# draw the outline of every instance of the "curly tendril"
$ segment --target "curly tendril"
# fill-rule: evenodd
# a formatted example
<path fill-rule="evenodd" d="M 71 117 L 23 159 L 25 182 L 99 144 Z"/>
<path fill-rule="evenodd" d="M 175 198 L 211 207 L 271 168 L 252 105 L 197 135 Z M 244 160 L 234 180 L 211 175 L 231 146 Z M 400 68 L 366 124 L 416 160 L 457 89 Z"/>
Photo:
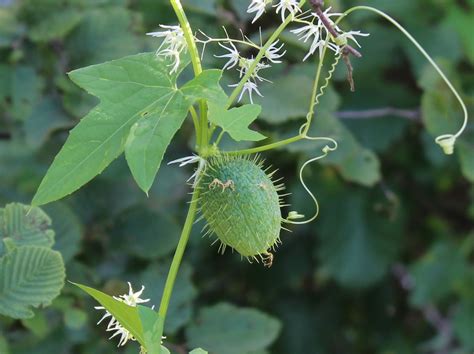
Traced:
<path fill-rule="evenodd" d="M 301 184 L 305 190 L 309 195 L 314 202 L 315 206 L 315 214 L 310 218 L 306 220 L 302 221 L 295 221 L 305 217 L 304 215 L 300 214 L 296 211 L 291 211 L 283 222 L 296 225 L 301 225 L 309 223 L 315 220 L 319 215 L 319 209 L 320 211 L 319 203 L 316 197 L 306 184 L 304 180 L 303 173 L 305 168 L 310 164 L 314 162 L 322 159 L 326 157 L 330 152 L 334 151 L 338 148 L 338 144 L 334 139 L 327 137 L 311 137 L 305 134 L 304 139 L 315 141 L 325 141 L 330 142 L 333 146 L 325 145 L 322 149 L 323 154 L 308 160 L 302 165 L 299 171 L 299 178 Z M 304 129 L 305 124 L 300 128 Z"/>
<path fill-rule="evenodd" d="M 454 148 L 457 138 L 463 133 L 467 126 L 468 120 L 468 112 L 465 104 L 460 95 L 451 82 L 432 58 L 415 38 L 400 24 L 394 19 L 382 11 L 368 6 L 355 6 L 345 12 L 336 22 L 336 24 L 345 17 L 354 11 L 363 10 L 372 12 L 382 17 L 388 21 L 403 33 L 429 62 L 445 82 L 460 104 L 464 115 L 464 120 L 462 125 L 456 134 L 446 134 L 438 136 L 435 141 L 443 150 L 445 154 L 452 155 L 454 151 Z"/>

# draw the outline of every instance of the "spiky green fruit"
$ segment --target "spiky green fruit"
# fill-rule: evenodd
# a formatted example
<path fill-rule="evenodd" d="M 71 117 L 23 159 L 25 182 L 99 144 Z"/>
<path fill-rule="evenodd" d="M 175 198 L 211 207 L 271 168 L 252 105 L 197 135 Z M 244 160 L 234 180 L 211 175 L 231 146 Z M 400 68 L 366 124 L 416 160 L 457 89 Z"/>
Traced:
<path fill-rule="evenodd" d="M 221 251 L 225 250 L 226 246 L 230 246 L 243 256 L 251 258 L 258 256 L 271 256 L 268 251 L 274 247 L 279 241 L 282 219 L 280 207 L 280 198 L 278 192 L 283 186 L 275 186 L 271 178 L 272 174 L 268 175 L 262 168 L 262 163 L 256 158 L 252 160 L 244 157 L 224 157 L 220 156 L 209 161 L 199 185 L 201 189 L 200 209 L 203 216 L 207 222 L 208 232 L 216 235 L 222 244 Z"/>

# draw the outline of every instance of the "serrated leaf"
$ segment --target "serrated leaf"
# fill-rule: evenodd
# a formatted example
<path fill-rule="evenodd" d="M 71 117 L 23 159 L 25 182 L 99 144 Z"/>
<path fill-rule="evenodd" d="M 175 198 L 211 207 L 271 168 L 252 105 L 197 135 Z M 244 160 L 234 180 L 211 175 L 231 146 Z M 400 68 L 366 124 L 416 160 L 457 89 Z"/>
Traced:
<path fill-rule="evenodd" d="M 80 69 L 70 73 L 71 79 L 90 93 L 100 98 L 102 102 L 84 118 L 71 132 L 67 141 L 55 159 L 43 180 L 33 200 L 33 205 L 42 205 L 61 198 L 75 191 L 100 173 L 115 159 L 124 151 L 125 143 L 131 128 L 143 115 L 159 114 L 171 97 L 183 97 L 176 89 L 176 75 L 170 75 L 167 62 L 157 59 L 154 54 L 146 53 L 127 57 L 113 61 Z"/>
<path fill-rule="evenodd" d="M 50 227 L 52 222 L 48 215 L 39 208 L 27 206 L 22 204 L 14 203 L 6 206 L 0 214 L 0 239 L 9 238 L 17 246 L 39 246 L 49 248 L 53 246 L 55 233 Z"/>
<path fill-rule="evenodd" d="M 196 322 L 189 326 L 186 332 L 189 344 L 193 347 L 204 347 L 212 353 L 227 354 L 245 354 L 265 348 L 273 342 L 277 337 L 280 331 L 281 325 L 278 320 L 266 314 L 255 309 L 247 308 L 238 308 L 230 304 L 222 303 L 211 307 L 202 309 Z"/>
<path fill-rule="evenodd" d="M 58 296 L 64 284 L 65 272 L 63 261 L 59 253 L 43 247 L 25 246 L 13 250 L 0 259 L 0 313 L 15 318 L 32 318 L 33 312 L 30 307 L 48 306 L 54 298 Z"/>
<path fill-rule="evenodd" d="M 253 121 L 257 119 L 261 111 L 261 107 L 258 105 L 246 105 L 228 110 L 225 110 L 216 105 L 211 105 L 209 111 L 209 120 L 223 129 L 223 131 L 228 133 L 235 141 L 258 141 L 266 138 L 265 136 L 255 131 L 249 129 L 248 127 Z"/>
<path fill-rule="evenodd" d="M 142 346 L 146 346 L 143 330 L 139 315 L 138 308 L 130 306 L 120 301 L 116 300 L 112 297 L 98 290 L 77 283 L 73 283 L 91 296 L 97 301 L 126 329 L 133 335 Z"/>

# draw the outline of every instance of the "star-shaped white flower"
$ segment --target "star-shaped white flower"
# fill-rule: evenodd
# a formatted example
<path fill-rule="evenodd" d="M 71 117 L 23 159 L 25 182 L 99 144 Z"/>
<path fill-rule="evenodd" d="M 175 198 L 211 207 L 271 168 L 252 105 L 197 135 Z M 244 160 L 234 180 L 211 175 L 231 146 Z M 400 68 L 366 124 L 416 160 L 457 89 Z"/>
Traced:
<path fill-rule="evenodd" d="M 254 19 L 253 18 L 252 23 L 254 23 L 265 13 L 267 5 L 272 3 L 272 0 L 252 0 L 246 12 L 250 14 L 256 12 Z"/>
<path fill-rule="evenodd" d="M 216 58 L 228 58 L 228 62 L 224 65 L 223 70 L 230 69 L 234 68 L 237 64 L 238 66 L 241 57 L 239 52 L 235 46 L 232 42 L 229 42 L 230 47 L 227 47 L 220 43 L 219 44 L 222 48 L 226 49 L 229 53 L 221 55 L 215 55 Z"/>
<path fill-rule="evenodd" d="M 107 318 L 110 318 L 109 324 L 107 325 L 106 332 L 116 332 L 108 339 L 111 339 L 117 336 L 120 336 L 118 347 L 123 346 L 130 340 L 134 341 L 136 340 L 131 333 L 120 324 L 111 313 L 101 306 L 96 306 L 95 309 L 98 310 L 105 310 L 106 313 L 104 315 L 97 324 L 99 324 Z M 129 281 L 129 293 L 118 297 L 113 296 L 115 300 L 122 302 L 132 307 L 135 307 L 140 304 L 149 302 L 151 299 L 141 299 L 140 297 L 146 287 L 142 286 L 141 290 L 135 293 Z"/>
<path fill-rule="evenodd" d="M 158 38 L 163 38 L 163 40 L 156 52 L 156 56 L 163 56 L 172 60 L 171 67 L 171 74 L 178 71 L 180 63 L 180 56 L 183 51 L 186 52 L 187 50 L 187 45 L 184 33 L 180 26 L 175 26 L 161 25 L 159 26 L 165 30 L 163 31 L 151 32 L 147 33 L 147 35 Z"/>
<path fill-rule="evenodd" d="M 276 41 L 272 43 L 265 53 L 265 56 L 268 60 L 269 61 L 273 63 L 281 63 L 282 61 L 278 59 L 280 59 L 286 54 L 286 50 L 282 52 L 280 52 L 284 46 L 283 42 L 278 48 L 278 46 L 279 40 L 276 40 Z"/>
<path fill-rule="evenodd" d="M 245 93 L 248 92 L 250 101 L 253 105 L 253 92 L 254 92 L 261 97 L 263 97 L 263 96 L 259 91 L 256 83 L 255 83 L 251 81 L 247 81 L 244 85 L 238 101 L 240 102 L 242 99 Z M 229 85 L 229 87 L 237 87 L 238 85 L 239 84 L 235 84 L 233 85 Z"/>
<path fill-rule="evenodd" d="M 282 23 L 283 21 L 284 23 L 286 16 L 286 12 L 289 11 L 292 16 L 294 16 L 299 12 L 301 12 L 299 5 L 297 0 L 280 0 L 278 4 L 277 5 L 273 5 L 273 7 L 276 7 L 276 12 L 277 14 L 281 12 Z"/>

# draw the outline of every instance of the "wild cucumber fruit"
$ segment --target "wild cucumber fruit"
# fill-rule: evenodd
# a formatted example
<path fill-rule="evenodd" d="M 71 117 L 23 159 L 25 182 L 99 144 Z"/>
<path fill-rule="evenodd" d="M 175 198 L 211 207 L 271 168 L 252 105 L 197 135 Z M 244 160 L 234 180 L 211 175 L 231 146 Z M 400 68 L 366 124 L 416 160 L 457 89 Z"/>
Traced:
<path fill-rule="evenodd" d="M 246 258 L 258 260 L 257 255 L 261 258 L 267 266 L 271 266 L 273 256 L 269 251 L 279 243 L 282 218 L 281 214 L 279 190 L 283 189 L 283 185 L 275 186 L 271 178 L 273 173 L 268 175 L 262 168 L 263 164 L 258 158 L 220 156 L 210 159 L 199 183 L 201 189 L 200 210 L 203 217 L 207 222 L 208 234 L 215 233 L 221 244 L 219 250 L 223 253 L 228 245 Z"/>

